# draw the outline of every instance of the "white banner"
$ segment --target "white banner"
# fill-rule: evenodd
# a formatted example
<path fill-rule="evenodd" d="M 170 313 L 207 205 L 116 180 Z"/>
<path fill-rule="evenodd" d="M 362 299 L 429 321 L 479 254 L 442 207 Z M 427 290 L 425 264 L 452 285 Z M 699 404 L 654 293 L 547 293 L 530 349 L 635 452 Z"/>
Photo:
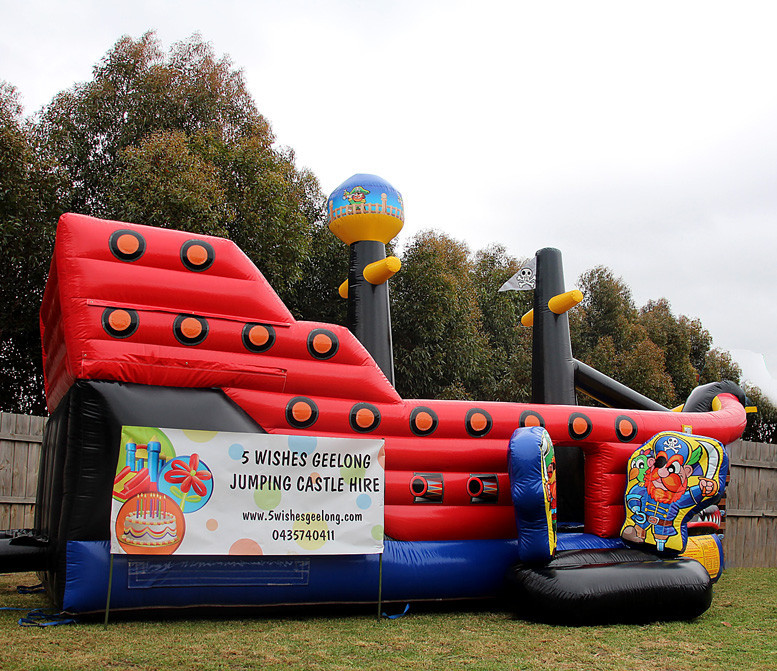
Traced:
<path fill-rule="evenodd" d="M 384 471 L 385 463 L 383 440 L 198 431 L 144 427 L 123 427 L 119 459 L 114 485 L 111 524 L 111 552 L 117 554 L 236 555 L 288 555 L 373 554 L 383 552 Z"/>

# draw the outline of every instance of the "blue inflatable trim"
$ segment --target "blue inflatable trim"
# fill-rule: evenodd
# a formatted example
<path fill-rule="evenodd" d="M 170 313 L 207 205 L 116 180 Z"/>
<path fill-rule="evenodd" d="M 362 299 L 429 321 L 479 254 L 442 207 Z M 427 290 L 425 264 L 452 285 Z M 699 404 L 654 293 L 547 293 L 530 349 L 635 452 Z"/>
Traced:
<path fill-rule="evenodd" d="M 251 606 L 376 603 L 378 598 L 379 555 L 244 557 L 218 556 L 144 556 L 114 555 L 110 610 L 141 609 L 152 607 Z M 506 570 L 519 560 L 518 540 L 506 540 L 406 542 L 386 540 L 383 558 L 382 599 L 386 602 L 403 602 L 446 599 L 496 598 L 503 593 Z M 67 545 L 67 571 L 62 610 L 68 613 L 79 614 L 105 611 L 111 557 L 108 541 L 69 541 Z M 591 535 L 575 533 L 559 535 L 559 549 L 584 549 L 624 547 L 620 539 L 602 539 Z"/>
<path fill-rule="evenodd" d="M 548 485 L 546 460 L 555 469 L 553 446 L 548 433 L 541 427 L 522 427 L 515 431 L 510 440 L 508 450 L 508 464 L 511 493 L 517 523 L 520 561 L 538 563 L 548 562 L 554 555 L 557 542 L 554 522 L 555 512 Z"/>

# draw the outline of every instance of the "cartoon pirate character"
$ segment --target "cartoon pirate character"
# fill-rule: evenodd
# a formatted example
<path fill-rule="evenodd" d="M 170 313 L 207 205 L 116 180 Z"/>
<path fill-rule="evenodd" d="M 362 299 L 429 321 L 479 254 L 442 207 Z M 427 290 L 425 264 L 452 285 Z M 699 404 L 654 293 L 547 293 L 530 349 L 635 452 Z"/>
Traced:
<path fill-rule="evenodd" d="M 620 535 L 626 540 L 644 544 L 648 529 L 652 526 L 657 550 L 663 550 L 668 538 L 677 534 L 674 521 L 682 509 L 691 507 L 716 494 L 719 488 L 717 480 L 699 476 L 698 482 L 689 486 L 689 478 L 702 457 L 703 449 L 702 444 L 692 448 L 689 442 L 677 435 L 670 434 L 658 438 L 655 443 L 655 457 L 651 456 L 649 448 L 640 450 L 630 461 L 629 481 L 636 481 L 626 494 L 626 504 L 634 524 L 625 527 Z"/>
<path fill-rule="evenodd" d="M 542 478 L 545 491 L 545 497 L 551 512 L 551 518 L 554 532 L 557 526 L 557 489 L 556 466 L 554 456 L 554 450 L 549 436 L 546 431 L 543 435 L 541 446 L 541 451 L 543 463 L 543 469 Z"/>
<path fill-rule="evenodd" d="M 352 205 L 366 205 L 366 196 L 371 192 L 360 186 L 355 186 L 349 191 L 344 189 L 343 195 L 343 199 L 348 201 Z"/>

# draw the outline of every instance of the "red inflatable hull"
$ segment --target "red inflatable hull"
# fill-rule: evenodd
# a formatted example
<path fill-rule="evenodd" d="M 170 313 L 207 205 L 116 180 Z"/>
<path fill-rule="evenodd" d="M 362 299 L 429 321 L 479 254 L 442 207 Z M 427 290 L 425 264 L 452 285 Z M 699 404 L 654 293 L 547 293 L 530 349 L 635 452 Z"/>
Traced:
<path fill-rule="evenodd" d="M 579 445 L 585 453 L 585 531 L 602 536 L 616 536 L 622 523 L 627 460 L 635 448 L 661 430 L 691 431 L 728 444 L 740 436 L 745 426 L 745 409 L 731 394 L 720 394 L 717 411 L 705 413 L 654 412 L 581 407 L 458 401 L 402 400 L 364 348 L 344 326 L 295 320 L 255 266 L 233 243 L 222 239 L 68 214 L 60 218 L 55 251 L 41 312 L 41 324 L 47 399 L 53 410 L 76 379 L 110 380 L 171 387 L 220 388 L 269 433 L 379 437 L 385 439 L 386 461 L 385 529 L 388 536 L 402 540 L 453 540 L 516 537 L 516 527 L 506 474 L 508 440 L 518 426 L 544 425 L 556 445 Z M 489 483 L 488 496 L 472 496 L 481 480 Z"/>

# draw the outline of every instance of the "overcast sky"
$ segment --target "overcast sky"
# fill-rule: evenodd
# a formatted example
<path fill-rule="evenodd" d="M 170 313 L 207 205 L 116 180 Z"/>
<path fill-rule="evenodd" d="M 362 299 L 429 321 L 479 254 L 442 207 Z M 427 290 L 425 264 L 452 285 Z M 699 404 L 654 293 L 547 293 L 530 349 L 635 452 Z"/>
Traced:
<path fill-rule="evenodd" d="M 777 38 L 777 6 L 772 2 L 658 1 L 654 2 L 438 0 L 328 2 L 324 0 L 173 2 L 137 0 L 130 3 L 78 0 L 59 2 L 0 0 L 0 76 L 20 89 L 28 114 L 37 110 L 61 90 L 91 78 L 91 69 L 124 33 L 136 38 L 154 29 L 166 48 L 196 31 L 241 69 L 261 112 L 270 120 L 279 143 L 295 149 L 299 165 L 312 169 L 327 194 L 354 172 L 376 173 L 391 182 L 403 194 L 407 221 L 399 242 L 432 227 L 467 242 L 473 250 L 501 242 L 513 256 L 524 257 L 547 245 L 563 250 L 567 286 L 571 289 L 580 273 L 597 265 L 607 265 L 631 287 L 637 305 L 666 296 L 676 313 L 700 318 L 718 346 L 733 352 L 750 378 L 777 399 L 777 368 L 777 229 Z"/>

